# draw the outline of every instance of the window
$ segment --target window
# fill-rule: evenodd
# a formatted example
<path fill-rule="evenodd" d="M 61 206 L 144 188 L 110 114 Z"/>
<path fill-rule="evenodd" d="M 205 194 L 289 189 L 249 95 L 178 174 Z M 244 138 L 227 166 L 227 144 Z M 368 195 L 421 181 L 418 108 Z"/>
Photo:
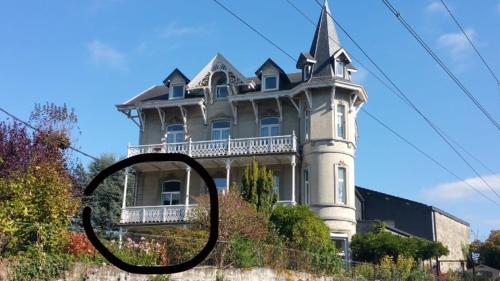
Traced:
<path fill-rule="evenodd" d="M 280 132 L 280 122 L 279 118 L 275 117 L 269 117 L 271 118 L 267 118 L 261 119 L 260 135 L 261 137 L 278 136 Z"/>
<path fill-rule="evenodd" d="M 306 81 L 310 79 L 311 75 L 312 66 L 310 65 L 305 65 L 303 69 L 303 81 Z"/>
<path fill-rule="evenodd" d="M 276 195 L 276 200 L 279 200 L 279 196 L 280 194 L 279 190 L 280 182 L 280 177 L 276 175 L 274 175 L 274 184 L 273 191 Z"/>
<path fill-rule="evenodd" d="M 305 204 L 309 204 L 309 173 L 308 169 L 305 169 L 304 172 L 304 200 Z"/>
<path fill-rule="evenodd" d="M 338 167 L 337 179 L 338 197 L 338 203 L 342 204 L 346 204 L 346 168 L 342 167 Z"/>
<path fill-rule="evenodd" d="M 309 124 L 310 120 L 310 111 L 306 109 L 304 112 L 304 134 L 306 142 L 308 139 L 309 141 L 310 135 L 310 128 Z"/>
<path fill-rule="evenodd" d="M 347 259 L 348 247 L 348 241 L 346 237 L 341 237 L 334 236 L 332 239 L 335 245 L 335 247 L 338 251 L 339 256 L 343 257 L 346 259 Z"/>
<path fill-rule="evenodd" d="M 174 84 L 170 86 L 170 95 L 169 99 L 179 99 L 184 97 L 185 87 L 185 85 L 183 84 Z"/>
<path fill-rule="evenodd" d="M 162 205 L 178 205 L 180 202 L 180 181 L 174 180 L 170 181 L 166 181 L 162 183 L 161 202 Z"/>
<path fill-rule="evenodd" d="M 217 85 L 216 88 L 216 99 L 225 99 L 229 95 L 228 86 L 229 85 Z"/>
<path fill-rule="evenodd" d="M 346 133 L 345 126 L 346 122 L 345 121 L 345 107 L 346 106 L 338 104 L 340 105 L 337 105 L 337 110 L 336 114 L 337 120 L 336 119 L 337 127 L 337 137 L 340 138 L 345 139 L 346 137 Z"/>
<path fill-rule="evenodd" d="M 226 178 L 214 178 L 214 181 L 218 192 L 222 192 L 223 191 L 227 188 L 226 185 Z"/>
<path fill-rule="evenodd" d="M 278 75 L 264 75 L 263 78 L 263 91 L 277 90 L 279 87 L 278 82 L 279 84 Z"/>
<path fill-rule="evenodd" d="M 344 77 L 344 72 L 345 64 L 344 62 L 340 60 L 336 60 L 335 63 L 335 72 L 336 76 L 340 77 Z"/>
<path fill-rule="evenodd" d="M 179 143 L 184 141 L 184 134 L 183 125 L 179 124 L 175 124 L 167 126 L 167 135 L 166 139 L 167 143 Z"/>
<path fill-rule="evenodd" d="M 212 127 L 211 138 L 213 140 L 226 140 L 229 138 L 230 132 L 230 121 L 224 121 L 226 120 L 222 121 L 216 121 L 212 123 Z"/>

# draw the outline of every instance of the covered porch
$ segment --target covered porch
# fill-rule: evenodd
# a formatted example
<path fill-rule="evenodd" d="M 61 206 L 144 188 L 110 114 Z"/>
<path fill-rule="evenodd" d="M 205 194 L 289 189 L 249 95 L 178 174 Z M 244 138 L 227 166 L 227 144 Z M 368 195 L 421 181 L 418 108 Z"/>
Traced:
<path fill-rule="evenodd" d="M 208 194 L 208 189 L 199 175 L 183 163 L 175 162 L 159 162 L 157 163 L 140 163 L 130 168 L 134 170 L 136 178 L 134 187 L 127 186 L 128 177 L 131 170 L 127 170 L 125 174 L 124 195 L 129 187 L 134 189 L 134 201 L 132 206 L 126 206 L 125 195 L 123 198 L 120 224 L 124 225 L 139 224 L 153 224 L 186 223 L 189 217 L 189 213 L 196 205 L 196 197 Z M 255 156 L 260 165 L 264 165 L 273 171 L 275 185 L 274 190 L 277 195 L 279 204 L 296 204 L 298 180 L 297 176 L 298 159 L 295 153 L 287 154 L 274 154 Z M 214 180 L 218 191 L 224 194 L 234 182 L 241 191 L 241 180 L 246 167 L 252 162 L 254 157 L 238 157 L 217 157 L 196 159 L 207 170 Z"/>

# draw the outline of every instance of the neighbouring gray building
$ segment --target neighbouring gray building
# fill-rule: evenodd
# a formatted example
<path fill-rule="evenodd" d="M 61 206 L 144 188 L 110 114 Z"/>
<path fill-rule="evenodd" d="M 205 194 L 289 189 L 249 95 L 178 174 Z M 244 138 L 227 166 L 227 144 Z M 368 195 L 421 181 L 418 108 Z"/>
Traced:
<path fill-rule="evenodd" d="M 461 269 L 462 264 L 465 260 L 462 250 L 463 246 L 468 245 L 469 241 L 470 226 L 469 223 L 453 215 L 438 208 L 421 203 L 365 188 L 356 186 L 356 209 L 357 231 L 362 232 L 370 231 L 374 222 L 378 221 L 382 221 L 388 226 L 388 230 L 396 234 L 406 236 L 415 236 L 427 239 L 433 241 L 439 241 L 449 249 L 450 253 L 446 256 L 441 258 L 439 269 L 446 272 L 449 268 L 456 269 Z"/>

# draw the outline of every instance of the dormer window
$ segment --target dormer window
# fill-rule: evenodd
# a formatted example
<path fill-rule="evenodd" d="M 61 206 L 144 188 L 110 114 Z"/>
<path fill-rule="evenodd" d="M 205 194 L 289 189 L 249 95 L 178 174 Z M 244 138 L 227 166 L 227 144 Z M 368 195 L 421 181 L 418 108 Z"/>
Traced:
<path fill-rule="evenodd" d="M 308 64 L 309 65 L 305 65 L 303 69 L 303 81 L 308 81 L 310 79 L 312 70 L 312 65 Z"/>
<path fill-rule="evenodd" d="M 277 74 L 272 74 L 270 75 L 263 75 L 263 81 L 262 90 L 265 91 L 278 90 L 279 86 L 279 75 Z"/>
<path fill-rule="evenodd" d="M 337 77 L 341 77 L 344 78 L 345 74 L 345 65 L 344 61 L 340 60 L 336 59 L 338 60 L 335 60 L 335 74 Z"/>
<path fill-rule="evenodd" d="M 173 84 L 170 86 L 170 90 L 169 99 L 180 99 L 184 98 L 185 88 L 185 84 Z"/>
<path fill-rule="evenodd" d="M 219 99 L 226 99 L 228 97 L 229 93 L 228 89 L 228 85 L 217 85 L 216 88 L 216 98 Z"/>

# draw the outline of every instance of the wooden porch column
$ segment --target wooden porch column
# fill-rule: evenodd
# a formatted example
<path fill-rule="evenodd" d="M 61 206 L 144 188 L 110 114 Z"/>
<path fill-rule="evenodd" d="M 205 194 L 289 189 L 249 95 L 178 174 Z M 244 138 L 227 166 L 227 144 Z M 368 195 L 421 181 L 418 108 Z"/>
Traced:
<path fill-rule="evenodd" d="M 185 203 L 185 209 L 187 210 L 189 203 L 189 199 L 190 181 L 191 168 L 190 166 L 186 166 L 186 186 Z"/>
<path fill-rule="evenodd" d="M 292 176 L 292 193 L 291 200 L 293 205 L 297 204 L 296 203 L 295 198 L 295 181 L 296 183 L 295 176 L 296 158 L 296 157 L 297 156 L 293 155 L 291 157 Z"/>
<path fill-rule="evenodd" d="M 127 188 L 128 182 L 129 166 L 126 168 L 125 169 L 125 177 L 124 181 L 123 196 L 122 204 L 121 221 L 123 224 L 124 220 L 124 210 L 126 207 Z"/>
<path fill-rule="evenodd" d="M 225 160 L 226 174 L 226 192 L 230 191 L 229 190 L 230 182 L 230 172 L 231 164 L 232 160 L 228 159 Z"/>

